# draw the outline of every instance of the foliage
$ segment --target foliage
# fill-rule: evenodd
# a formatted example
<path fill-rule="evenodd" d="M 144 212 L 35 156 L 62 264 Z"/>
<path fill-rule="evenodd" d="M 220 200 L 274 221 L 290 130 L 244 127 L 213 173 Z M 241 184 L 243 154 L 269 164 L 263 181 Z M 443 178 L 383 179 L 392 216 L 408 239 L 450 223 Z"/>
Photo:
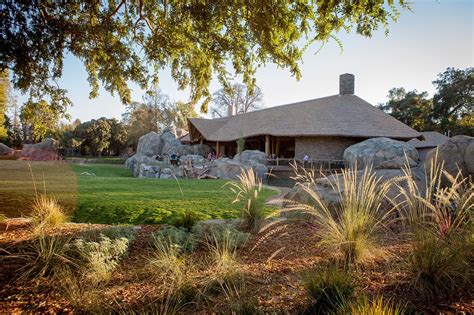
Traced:
<path fill-rule="evenodd" d="M 233 242 L 230 246 L 237 248 L 241 247 L 248 241 L 250 234 L 242 232 L 236 229 L 235 225 L 231 224 L 212 223 L 200 222 L 193 227 L 192 232 L 198 240 L 205 244 L 215 245 L 222 243 L 227 239 Z"/>
<path fill-rule="evenodd" d="M 334 313 L 343 308 L 355 298 L 355 286 L 353 276 L 346 271 L 343 271 L 333 266 L 327 266 L 326 268 L 322 268 L 306 274 L 303 278 L 303 282 L 307 293 L 312 299 L 312 303 L 305 312 L 313 314 L 329 314 Z"/>
<path fill-rule="evenodd" d="M 331 253 L 341 253 L 345 267 L 349 267 L 350 264 L 363 262 L 371 259 L 377 254 L 382 254 L 379 242 L 379 234 L 383 230 L 390 212 L 382 213 L 381 207 L 389 188 L 389 183 L 376 176 L 370 167 L 366 167 L 361 175 L 356 168 L 342 170 L 342 180 L 335 180 L 325 176 L 328 183 L 337 196 L 338 202 L 334 208 L 327 203 L 309 186 L 301 185 L 302 189 L 310 196 L 313 204 L 303 204 L 288 200 L 289 204 L 284 210 L 298 217 L 302 216 L 313 221 L 317 226 L 316 232 L 320 239 L 320 244 Z"/>
<path fill-rule="evenodd" d="M 153 238 L 153 251 L 148 259 L 147 270 L 156 277 L 171 282 L 174 287 L 180 287 L 186 280 L 188 269 L 186 258 L 183 249 L 179 244 L 178 246 L 169 234 L 167 239 L 158 234 L 158 236 Z M 179 236 L 176 232 L 173 237 Z"/>
<path fill-rule="evenodd" d="M 445 72 L 438 74 L 438 79 L 432 82 L 436 88 L 436 92 L 432 99 L 428 99 L 428 92 L 419 93 L 415 90 L 406 92 L 404 88 L 394 88 L 390 90 L 388 95 L 389 101 L 384 104 L 380 104 L 379 107 L 393 116 L 417 130 L 422 131 L 436 130 L 442 133 L 447 133 L 449 130 L 452 135 L 462 134 L 474 136 L 474 95 L 474 68 L 459 69 L 451 68 L 447 68 Z"/>
<path fill-rule="evenodd" d="M 405 314 L 405 307 L 397 306 L 390 302 L 388 302 L 381 296 L 370 300 L 366 298 L 362 299 L 355 303 L 350 304 L 349 308 L 346 312 L 355 315 L 400 315 Z"/>
<path fill-rule="evenodd" d="M 390 90 L 388 96 L 389 100 L 387 103 L 379 105 L 381 109 L 390 113 L 394 117 L 404 123 L 419 131 L 427 131 L 432 130 L 433 126 L 430 115 L 432 114 L 432 100 L 428 98 L 428 93 L 426 92 L 418 93 L 417 90 L 407 91 L 403 87 L 399 88 L 394 88 Z"/>
<path fill-rule="evenodd" d="M 207 285 L 206 291 L 211 291 L 217 287 L 222 289 L 231 284 L 236 278 L 240 270 L 240 265 L 237 259 L 237 246 L 238 242 L 237 239 L 238 235 L 224 231 L 223 236 L 221 239 L 213 235 L 213 240 L 208 243 L 208 247 L 212 266 L 211 273 L 207 281 Z"/>
<path fill-rule="evenodd" d="M 27 248 L 23 250 L 19 256 L 23 260 L 23 264 L 19 271 L 19 280 L 22 281 L 33 278 L 37 278 L 54 274 L 54 272 L 68 264 L 72 263 L 67 253 L 68 245 L 71 241 L 71 237 L 48 236 L 42 233 L 40 233 L 37 239 L 27 244 Z"/>
<path fill-rule="evenodd" d="M 239 154 L 243 152 L 245 148 L 245 139 L 241 137 L 242 138 L 240 138 L 236 140 L 237 148 L 237 153 L 239 153 Z"/>
<path fill-rule="evenodd" d="M 196 212 L 189 209 L 186 209 L 183 213 L 179 214 L 172 222 L 173 226 L 177 227 L 181 227 L 185 229 L 185 230 L 189 232 L 198 221 L 203 218 L 203 216 Z"/>
<path fill-rule="evenodd" d="M 101 118 L 85 122 L 78 126 L 75 131 L 78 137 L 78 138 L 82 140 L 81 147 L 86 154 L 94 155 L 97 154 L 101 155 L 103 151 L 106 150 L 110 143 L 111 135 L 111 127 L 106 118 Z"/>
<path fill-rule="evenodd" d="M 263 205 L 259 196 L 263 188 L 261 179 L 256 175 L 252 168 L 242 172 L 242 174 L 238 176 L 238 182 L 229 182 L 228 184 L 231 190 L 235 195 L 234 203 L 244 203 L 241 212 L 241 217 L 244 221 L 244 226 L 252 232 L 257 234 L 265 218 L 265 210 Z"/>
<path fill-rule="evenodd" d="M 455 177 L 443 170 L 443 163 L 438 163 L 436 158 L 425 171 L 424 187 L 417 186 L 410 169 L 404 169 L 405 176 L 399 180 L 407 184 L 394 183 L 401 193 L 393 202 L 408 229 L 408 233 L 413 243 L 413 249 L 411 253 L 406 259 L 407 267 L 411 275 L 411 285 L 421 297 L 428 300 L 447 294 L 457 292 L 472 285 L 473 275 L 470 266 L 472 262 L 474 249 L 473 235 L 472 212 L 474 205 L 474 186 L 459 173 Z"/>
<path fill-rule="evenodd" d="M 36 231 L 40 231 L 44 228 L 49 227 L 55 227 L 59 226 L 63 224 L 68 221 L 68 216 L 66 215 L 56 199 L 53 197 L 42 194 L 37 194 L 34 200 L 32 207 L 31 215 L 32 223 Z"/>
<path fill-rule="evenodd" d="M 211 3 L 199 1 L 181 2 L 127 1 L 73 2 L 61 5 L 53 1 L 39 2 L 22 2 L 9 0 L 2 2 L 0 26 L 0 69 L 9 68 L 14 72 L 13 83 L 15 87 L 36 97 L 49 93 L 53 106 L 68 106 L 65 94 L 55 83 L 62 75 L 64 56 L 73 55 L 84 63 L 91 88 L 90 97 L 97 97 L 101 81 L 106 90 L 119 95 L 123 103 L 130 104 L 131 96 L 130 82 L 146 88 L 148 82 L 158 83 L 159 73 L 165 67 L 171 67 L 171 75 L 181 89 L 189 88 L 193 104 L 204 97 L 203 108 L 204 112 L 211 97 L 208 88 L 215 72 L 222 86 L 228 86 L 230 80 L 226 64 L 232 64 L 235 74 L 242 75 L 244 83 L 253 87 L 256 69 L 270 61 L 283 68 L 287 68 L 298 80 L 301 76 L 299 64 L 304 51 L 315 41 L 324 43 L 343 30 L 350 31 L 353 27 L 358 34 L 369 37 L 380 25 L 387 30 L 389 21 L 398 19 L 397 6 L 408 7 L 404 0 L 355 3 L 347 1 L 320 2 L 232 2 L 220 0 Z"/>
<path fill-rule="evenodd" d="M 140 137 L 152 131 L 158 132 L 168 126 L 173 125 L 178 128 L 187 129 L 187 118 L 197 117 L 197 114 L 192 103 L 177 102 L 171 101 L 167 95 L 160 90 L 157 86 L 153 86 L 151 90 L 146 93 L 143 97 L 143 102 L 133 102 L 127 106 L 126 111 L 122 116 L 123 121 L 127 128 L 129 136 L 127 141 L 128 145 L 136 148 Z"/>
<path fill-rule="evenodd" d="M 242 84 L 236 83 L 227 88 L 223 88 L 217 91 L 213 94 L 212 103 L 210 110 L 213 117 L 227 117 L 229 107 L 233 108 L 235 114 L 240 114 L 249 112 L 263 108 L 262 99 L 263 101 L 263 93 L 259 87 L 255 86 L 252 91 Z"/>
<path fill-rule="evenodd" d="M 188 231 L 184 229 L 171 226 L 165 226 L 153 234 L 153 245 L 159 245 L 166 244 L 166 245 L 177 249 L 178 252 L 189 252 L 193 251 L 196 245 L 196 239 L 194 235 Z"/>
<path fill-rule="evenodd" d="M 43 175 L 43 182 L 44 190 L 43 194 L 37 192 L 36 181 L 30 164 L 28 164 L 33 184 L 35 196 L 32 206 L 31 213 L 32 224 L 36 232 L 41 232 L 44 228 L 49 227 L 55 227 L 59 226 L 64 223 L 69 219 L 55 198 L 46 194 L 46 182 Z"/>
<path fill-rule="evenodd" d="M 110 238 L 104 235 L 100 235 L 98 241 L 88 241 L 81 238 L 77 239 L 69 246 L 69 250 L 76 254 L 84 273 L 87 274 L 88 278 L 94 282 L 104 281 L 109 279 L 113 270 L 115 270 L 119 263 L 121 258 L 128 252 L 129 240 L 126 238 Z"/>
<path fill-rule="evenodd" d="M 60 294 L 63 297 L 72 305 L 75 312 L 94 313 L 103 313 L 103 306 L 101 296 L 103 289 L 103 283 L 96 281 L 91 281 L 89 273 L 84 270 L 76 270 L 68 266 L 61 266 L 55 269 L 54 277 L 56 286 L 55 288 Z"/>
<path fill-rule="evenodd" d="M 29 101 L 21 108 L 20 118 L 22 123 L 24 136 L 26 141 L 38 142 L 44 139 L 47 135 L 55 132 L 58 127 L 60 117 L 60 112 L 43 100 L 37 102 Z"/>
<path fill-rule="evenodd" d="M 9 75 L 9 71 L 5 69 L 0 71 L 0 141 L 4 141 L 7 137 L 7 130 L 5 122 L 7 108 L 8 104 L 8 100 L 10 85 Z"/>
<path fill-rule="evenodd" d="M 439 123 L 440 129 L 448 129 L 456 121 L 466 116 L 472 116 L 474 111 L 474 68 L 459 69 L 453 68 L 447 68 L 445 72 L 439 74 L 437 80 L 433 81 L 437 91 L 433 98 L 433 119 Z M 474 124 L 471 124 L 465 131 L 469 131 L 469 135 L 474 136 Z"/>
<path fill-rule="evenodd" d="M 189 210 L 199 214 L 199 220 L 238 218 L 240 207 L 232 204 L 233 195 L 221 186 L 228 181 L 222 180 L 205 181 L 199 180 L 178 180 L 184 192 L 184 199 L 175 181 L 133 178 L 130 171 L 118 165 L 85 165 L 71 164 L 72 169 L 76 172 L 78 189 L 77 206 L 71 218 L 76 222 L 84 222 L 109 224 L 120 223 L 126 224 L 167 223 L 172 224 L 184 213 Z M 262 202 L 267 198 L 275 194 L 275 190 L 263 189 L 259 197 Z M 89 176 L 79 175 L 84 172 L 93 173 L 97 176 Z M 275 209 L 269 206 L 264 208 L 267 213 Z"/>

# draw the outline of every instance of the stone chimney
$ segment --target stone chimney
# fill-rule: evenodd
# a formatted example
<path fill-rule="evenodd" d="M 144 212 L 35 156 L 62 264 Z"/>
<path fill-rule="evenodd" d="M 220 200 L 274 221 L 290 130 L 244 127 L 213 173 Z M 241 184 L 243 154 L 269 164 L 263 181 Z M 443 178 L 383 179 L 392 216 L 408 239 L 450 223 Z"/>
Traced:
<path fill-rule="evenodd" d="M 236 115 L 236 109 L 234 104 L 228 104 L 228 115 L 226 116 L 230 117 Z"/>
<path fill-rule="evenodd" d="M 339 85 L 339 94 L 341 95 L 350 94 L 354 94 L 355 78 L 354 74 L 346 73 L 340 75 Z"/>

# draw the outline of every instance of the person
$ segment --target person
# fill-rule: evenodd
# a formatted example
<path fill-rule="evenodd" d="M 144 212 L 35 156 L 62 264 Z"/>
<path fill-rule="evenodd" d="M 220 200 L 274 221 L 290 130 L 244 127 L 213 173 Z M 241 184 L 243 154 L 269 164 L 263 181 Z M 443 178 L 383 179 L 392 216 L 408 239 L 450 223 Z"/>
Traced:
<path fill-rule="evenodd" d="M 309 156 L 305 153 L 303 159 L 303 167 L 306 168 L 308 164 L 309 160 Z"/>
<path fill-rule="evenodd" d="M 170 156 L 170 163 L 171 165 L 175 165 L 179 164 L 177 162 L 177 154 L 175 153 L 171 153 Z"/>

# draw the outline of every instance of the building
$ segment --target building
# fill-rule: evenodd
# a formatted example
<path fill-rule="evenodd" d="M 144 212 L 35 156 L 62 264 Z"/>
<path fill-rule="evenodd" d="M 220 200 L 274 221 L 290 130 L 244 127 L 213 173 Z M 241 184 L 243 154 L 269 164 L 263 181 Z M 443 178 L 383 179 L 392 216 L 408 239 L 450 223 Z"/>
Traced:
<path fill-rule="evenodd" d="M 344 150 L 349 146 L 369 138 L 378 137 L 386 137 L 404 141 L 422 136 L 418 132 L 360 98 L 354 94 L 354 74 L 342 74 L 340 78 L 340 94 L 286 105 L 272 107 L 244 114 L 234 115 L 235 110 L 229 109 L 229 117 L 213 119 L 189 118 L 189 142 L 194 143 L 204 143 L 209 145 L 219 154 L 233 156 L 237 150 L 236 141 L 241 138 L 245 139 L 245 149 L 257 149 L 263 151 L 269 156 L 274 155 L 287 158 L 302 158 L 306 153 L 314 160 L 342 160 Z"/>
<path fill-rule="evenodd" d="M 426 132 L 420 132 L 423 136 L 424 140 L 414 139 L 409 141 L 417 150 L 419 154 L 420 161 L 425 161 L 427 153 L 431 150 L 437 147 L 445 142 L 449 138 L 441 133 L 434 131 L 430 131 Z"/>

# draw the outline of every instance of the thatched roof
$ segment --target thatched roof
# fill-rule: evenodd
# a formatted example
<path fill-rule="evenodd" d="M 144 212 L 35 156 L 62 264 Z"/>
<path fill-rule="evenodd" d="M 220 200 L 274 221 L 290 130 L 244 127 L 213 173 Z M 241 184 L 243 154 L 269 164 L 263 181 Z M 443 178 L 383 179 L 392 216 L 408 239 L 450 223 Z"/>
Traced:
<path fill-rule="evenodd" d="M 369 138 L 374 137 L 387 137 L 396 139 L 407 140 L 421 136 L 421 134 L 355 95 L 347 94 L 343 95 L 337 95 L 284 105 L 224 118 L 213 119 L 189 118 L 190 136 L 192 141 L 196 141 L 201 137 L 210 141 L 234 141 L 242 137 L 244 138 L 262 135 L 299 137 L 312 136 L 335 136 Z"/>
<path fill-rule="evenodd" d="M 427 132 L 421 132 L 424 138 L 424 140 L 414 139 L 410 140 L 408 143 L 412 144 L 415 148 L 433 148 L 444 143 L 448 138 L 448 137 L 438 132 L 434 131 L 429 131 Z"/>

